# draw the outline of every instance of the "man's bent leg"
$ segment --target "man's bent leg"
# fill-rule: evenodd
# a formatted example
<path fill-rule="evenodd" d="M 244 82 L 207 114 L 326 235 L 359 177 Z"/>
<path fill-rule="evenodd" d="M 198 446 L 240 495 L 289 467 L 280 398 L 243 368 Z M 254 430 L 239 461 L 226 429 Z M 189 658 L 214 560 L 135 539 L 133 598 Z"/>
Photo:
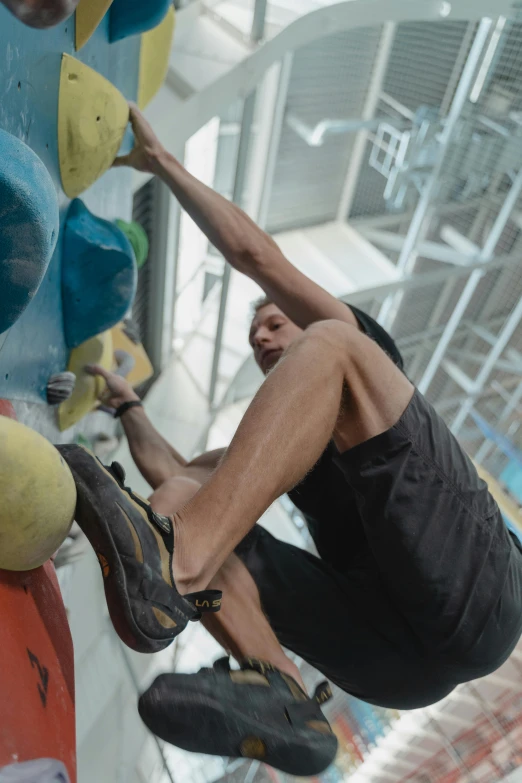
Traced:
<path fill-rule="evenodd" d="M 296 680 L 302 688 L 306 690 L 298 668 L 285 654 L 261 607 L 259 592 L 253 578 L 245 566 L 236 555 L 231 554 L 210 583 L 209 588 L 222 591 L 226 597 L 219 613 L 214 615 L 207 615 L 202 622 L 211 635 L 238 661 L 251 658 L 269 662 L 278 669 L 288 674 Z"/>
<path fill-rule="evenodd" d="M 255 658 L 266 661 L 292 677 L 304 688 L 299 671 L 283 651 L 281 644 L 296 653 L 345 690 L 382 706 L 412 708 L 434 702 L 446 695 L 455 686 L 439 679 L 431 661 L 418 657 L 414 635 L 390 598 L 390 591 L 382 589 L 378 571 L 371 556 L 352 573 L 339 574 L 334 568 L 310 554 L 276 539 L 258 525 L 227 559 L 209 586 L 223 591 L 224 599 L 220 613 L 203 618 L 203 624 L 220 645 L 238 661 Z M 169 480 L 151 498 L 153 509 L 164 514 L 172 513 L 198 489 L 199 484 L 178 478 Z M 404 643 L 400 649 L 387 641 L 390 627 L 404 638 Z"/>
<path fill-rule="evenodd" d="M 176 541 L 175 570 L 177 581 L 188 591 L 206 587 L 223 562 L 273 501 L 296 484 L 314 465 L 332 436 L 341 450 L 347 449 L 387 430 L 400 418 L 413 394 L 413 386 L 378 346 L 352 326 L 339 322 L 332 321 L 314 324 L 291 347 L 268 377 L 249 407 L 221 464 L 200 491 L 174 517 Z"/>
<path fill-rule="evenodd" d="M 284 654 L 262 611 L 258 591 L 251 575 L 237 556 L 233 553 L 220 568 L 211 585 L 226 591 L 225 603 L 218 615 L 205 621 L 206 628 L 240 664 L 240 669 L 232 671 L 226 658 L 217 661 L 212 669 L 205 668 L 194 674 L 175 673 L 160 675 L 139 699 L 138 708 L 144 722 L 152 732 L 162 739 L 186 750 L 233 757 L 240 756 L 258 759 L 284 771 L 297 775 L 314 775 L 323 771 L 336 756 L 337 741 L 320 707 L 332 695 L 326 682 L 319 685 L 311 699 L 307 694 L 297 668 Z M 171 479 L 152 496 L 151 502 L 156 511 L 175 511 L 181 501 L 197 489 L 181 479 Z"/>
<path fill-rule="evenodd" d="M 262 610 L 258 590 L 252 577 L 237 555 L 231 554 L 212 581 L 208 588 L 222 590 L 226 596 L 219 613 L 207 615 L 201 622 L 220 645 L 239 662 L 248 658 L 256 658 L 267 662 L 290 675 L 304 688 L 299 669 L 284 653 Z M 151 505 L 156 512 L 167 515 L 172 514 L 191 498 L 201 486 L 198 482 L 188 478 L 176 477 L 165 482 L 150 498 Z"/>

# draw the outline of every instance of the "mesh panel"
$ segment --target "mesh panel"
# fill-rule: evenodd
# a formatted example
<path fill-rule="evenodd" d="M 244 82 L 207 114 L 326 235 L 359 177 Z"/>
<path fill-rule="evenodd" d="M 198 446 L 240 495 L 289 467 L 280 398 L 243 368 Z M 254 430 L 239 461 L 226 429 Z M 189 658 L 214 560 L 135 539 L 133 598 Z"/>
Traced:
<path fill-rule="evenodd" d="M 381 27 L 373 27 L 329 36 L 295 52 L 286 109 L 312 128 L 324 119 L 359 119 L 362 115 L 367 92 L 367 87 L 381 35 Z M 329 136 L 321 147 L 311 147 L 286 124 L 283 128 L 268 219 L 269 232 L 274 232 L 335 219 L 355 135 Z"/>
<path fill-rule="evenodd" d="M 406 23 L 398 26 L 383 86 L 383 92 L 413 113 L 421 106 L 429 106 L 438 109 L 446 105 L 455 87 L 454 71 L 462 65 L 462 46 L 467 40 L 468 22 L 445 21 L 436 23 Z M 380 214 L 386 210 L 383 195 L 385 184 L 384 177 L 370 167 L 369 160 L 372 144 L 370 140 L 366 153 L 350 215 L 352 218 Z M 390 109 L 390 105 L 381 99 L 376 115 L 396 117 L 397 113 Z"/>
<path fill-rule="evenodd" d="M 492 34 L 484 49 L 489 66 L 486 72 L 479 68 L 473 86 L 474 103 L 468 100 L 452 137 L 427 215 L 421 239 L 460 253 L 478 253 L 488 241 L 493 228 L 500 227 L 491 255 L 514 260 L 502 268 L 489 269 L 478 282 L 463 312 L 461 323 L 447 346 L 440 365 L 428 387 L 427 396 L 451 426 L 468 396 L 467 386 L 477 379 L 485 363 L 490 369 L 476 395 L 475 408 L 502 435 L 507 435 L 515 448 L 522 447 L 522 435 L 513 426 L 514 411 L 497 424 L 518 382 L 517 352 L 520 348 L 520 329 L 516 330 L 496 364 L 487 365 L 489 354 L 522 295 L 522 267 L 516 260 L 521 252 L 522 202 L 520 197 L 506 220 L 506 205 L 520 168 L 522 157 L 522 87 L 522 24 L 517 20 L 492 24 Z M 371 166 L 372 149 L 378 143 L 386 151 L 378 134 L 370 135 L 352 209 L 362 233 L 375 217 L 389 215 L 389 222 L 377 224 L 393 235 L 407 236 L 411 220 L 439 153 L 437 140 L 477 29 L 475 24 L 444 22 L 436 24 L 408 23 L 398 27 L 378 110 L 379 116 L 385 113 L 393 125 L 401 116 L 410 122 L 402 169 L 397 168 L 395 185 Z M 423 378 L 437 345 L 468 284 L 469 275 L 451 277 L 446 283 L 426 285 L 405 292 L 389 328 L 403 351 L 409 376 L 418 384 Z M 485 435 L 468 415 L 460 431 L 460 439 L 473 455 L 479 451 Z M 445 265 L 424 253 L 419 244 L 412 274 L 432 274 Z M 488 458 L 496 476 L 505 464 L 505 453 L 493 457 L 494 447 Z M 424 117 L 430 125 L 417 150 L 414 145 Z M 452 366 L 456 366 L 465 387 L 456 382 Z M 392 261 L 398 258 L 383 245 L 382 249 Z M 427 106 L 436 107 L 441 116 L 426 111 Z M 397 195 L 404 188 L 399 214 Z M 506 371 L 511 358 L 513 371 Z"/>
<path fill-rule="evenodd" d="M 411 110 L 415 111 L 421 105 L 441 107 L 449 87 L 453 85 L 451 79 L 454 67 L 459 64 L 458 56 L 469 23 L 463 21 L 442 21 L 434 23 L 412 22 L 399 25 L 397 31 L 394 45 L 383 87 L 384 91 Z"/>

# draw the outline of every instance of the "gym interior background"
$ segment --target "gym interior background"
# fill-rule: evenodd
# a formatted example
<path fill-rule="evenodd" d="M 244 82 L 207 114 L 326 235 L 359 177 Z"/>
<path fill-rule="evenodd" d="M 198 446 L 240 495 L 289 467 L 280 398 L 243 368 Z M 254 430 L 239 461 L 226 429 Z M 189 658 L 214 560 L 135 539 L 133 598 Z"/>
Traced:
<path fill-rule="evenodd" d="M 404 356 L 407 374 L 438 410 L 479 467 L 510 526 L 522 532 L 522 6 L 513 0 L 198 0 L 176 3 L 176 28 L 164 84 L 145 111 L 164 145 L 196 175 L 241 206 L 274 237 L 290 260 L 329 291 L 369 312 L 392 333 Z M 256 286 L 229 269 L 159 181 L 133 171 L 109 172 L 81 196 L 96 217 L 139 222 L 148 238 L 131 313 L 154 373 L 140 389 L 151 421 L 187 457 L 227 443 L 261 381 L 247 341 L 251 302 L 260 294 Z M 55 561 L 75 647 L 78 780 L 82 783 L 263 783 L 292 780 L 258 763 L 190 755 L 159 742 L 145 730 L 135 708 L 137 695 L 160 670 L 194 670 L 212 661 L 220 651 L 203 629 L 194 626 L 164 653 L 148 658 L 125 649 L 111 628 L 95 556 L 73 531 Z M 402 714 L 369 706 L 338 691 L 326 710 L 341 744 L 337 763 L 320 779 L 326 783 L 515 783 L 522 780 L 522 645 L 496 674 L 463 686 L 433 707 Z M 12 399 L 18 418 L 56 442 L 85 442 L 104 458 L 116 458 L 128 468 L 129 485 L 145 495 L 149 489 L 134 468 L 122 433 L 105 412 L 92 412 L 68 429 L 59 430 L 55 414 L 20 376 L 15 390 L 1 373 L 0 396 Z M 34 147 L 52 173 L 57 166 L 36 125 L 29 131 L 22 107 L 7 97 L 0 108 L 0 126 Z M 262 522 L 280 537 L 306 548 L 313 547 L 299 516 L 283 499 L 269 510 Z M 94 63 L 127 95 L 127 76 L 96 42 L 86 61 Z M 19 349 L 18 334 L 0 335 L 0 364 Z M 72 35 L 71 22 L 48 34 L 62 51 Z M 15 24 L 0 7 L 0 42 L 3 47 Z M 303 664 L 304 679 L 312 684 L 318 675 Z M 16 95 L 22 101 L 26 85 L 21 78 Z"/>

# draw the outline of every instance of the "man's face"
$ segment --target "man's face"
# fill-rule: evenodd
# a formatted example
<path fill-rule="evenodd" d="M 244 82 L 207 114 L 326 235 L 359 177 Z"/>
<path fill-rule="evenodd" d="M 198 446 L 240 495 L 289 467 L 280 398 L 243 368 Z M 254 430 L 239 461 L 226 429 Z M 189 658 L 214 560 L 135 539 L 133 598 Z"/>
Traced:
<path fill-rule="evenodd" d="M 249 342 L 253 349 L 256 362 L 265 375 L 274 367 L 283 353 L 289 346 L 303 331 L 283 313 L 275 304 L 270 304 L 261 308 L 256 314 L 252 322 L 249 337 Z"/>

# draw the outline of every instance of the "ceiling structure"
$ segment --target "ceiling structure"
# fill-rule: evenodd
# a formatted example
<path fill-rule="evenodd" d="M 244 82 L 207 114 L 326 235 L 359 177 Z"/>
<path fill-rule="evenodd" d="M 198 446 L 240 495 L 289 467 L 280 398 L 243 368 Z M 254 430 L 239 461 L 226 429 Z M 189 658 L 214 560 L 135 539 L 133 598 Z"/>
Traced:
<path fill-rule="evenodd" d="M 241 205 L 278 240 L 290 259 L 338 296 L 366 310 L 390 330 L 405 357 L 406 372 L 438 410 L 472 456 L 498 479 L 512 463 L 522 464 L 522 126 L 522 20 L 513 1 L 349 0 L 343 3 L 312 0 L 196 0 L 179 12 L 179 35 L 172 53 L 168 82 L 148 115 L 165 143 L 179 155 L 186 141 L 186 164 L 218 190 Z M 500 726 L 498 712 L 519 709 L 520 649 L 502 671 L 479 683 L 459 689 L 441 704 L 398 722 L 353 777 L 353 783 L 439 783 L 476 783 L 493 780 L 491 769 L 520 732 L 520 725 Z M 236 420 L 262 381 L 246 343 L 249 307 L 257 288 L 229 270 L 208 244 L 193 236 L 185 218 L 179 233 L 177 288 L 173 292 L 176 352 L 208 399 L 216 425 L 210 429 L 210 446 L 229 433 L 223 419 Z M 485 723 L 496 730 L 496 761 L 477 757 L 465 763 L 452 749 Z M 247 769 L 250 783 L 268 780 L 260 769 Z M 213 779 L 200 759 L 196 781 Z"/>
<path fill-rule="evenodd" d="M 472 454 L 488 460 L 488 467 L 498 477 L 508 457 L 498 447 L 484 446 L 484 422 L 508 435 L 517 449 L 522 446 L 522 436 L 515 430 L 522 404 L 521 274 L 520 253 L 522 170 L 522 22 L 497 16 L 480 21 L 450 18 L 436 21 L 385 22 L 323 36 L 291 53 L 266 76 L 257 91 L 258 110 L 248 114 L 248 152 L 239 200 L 282 244 L 290 231 L 316 253 L 318 278 L 335 259 L 352 252 L 350 241 L 341 242 L 339 226 L 347 225 L 376 248 L 396 271 L 398 279 L 346 290 L 347 300 L 365 308 L 391 331 L 404 353 L 408 374 L 448 421 Z M 219 117 L 214 186 L 230 198 L 234 195 L 234 172 L 244 125 L 243 101 L 236 99 Z M 235 18 L 239 36 L 245 36 L 253 4 L 229 0 L 212 4 L 212 19 L 229 32 Z M 228 361 L 226 343 L 220 364 L 218 402 L 249 348 L 231 336 L 228 347 L 237 361 Z M 260 376 L 244 367 L 240 373 L 243 386 L 228 392 L 227 400 L 252 395 Z M 268 20 L 293 12 L 297 4 L 268 4 Z M 208 343 L 214 337 L 215 314 L 210 307 L 205 334 Z M 230 318 L 238 329 L 233 305 L 224 316 L 224 331 Z M 310 228 L 315 225 L 324 235 L 320 243 Z M 214 259 L 214 272 L 218 287 L 221 269 Z"/>

